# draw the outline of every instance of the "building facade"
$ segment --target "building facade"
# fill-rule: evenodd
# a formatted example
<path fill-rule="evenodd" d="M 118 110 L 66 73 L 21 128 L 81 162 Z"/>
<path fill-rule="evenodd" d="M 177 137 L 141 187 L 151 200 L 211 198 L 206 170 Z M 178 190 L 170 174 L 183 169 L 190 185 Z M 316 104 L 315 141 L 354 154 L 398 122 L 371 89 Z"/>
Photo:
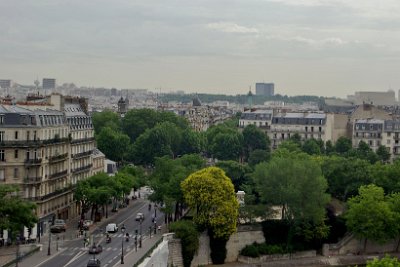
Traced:
<path fill-rule="evenodd" d="M 274 83 L 256 83 L 256 95 L 267 96 L 273 96 L 274 94 Z"/>

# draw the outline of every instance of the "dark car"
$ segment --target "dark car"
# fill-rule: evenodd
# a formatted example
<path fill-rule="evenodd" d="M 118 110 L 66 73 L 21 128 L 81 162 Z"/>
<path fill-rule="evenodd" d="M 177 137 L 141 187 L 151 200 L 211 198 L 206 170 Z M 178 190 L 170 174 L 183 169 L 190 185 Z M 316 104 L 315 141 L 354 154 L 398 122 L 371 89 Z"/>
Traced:
<path fill-rule="evenodd" d="M 100 267 L 101 265 L 100 260 L 98 259 L 96 259 L 92 258 L 94 259 L 89 259 L 88 264 L 87 262 L 87 267 Z"/>
<path fill-rule="evenodd" d="M 89 254 L 97 254 L 102 252 L 102 246 L 100 245 L 93 245 L 93 246 L 89 248 Z"/>
<path fill-rule="evenodd" d="M 65 232 L 66 230 L 66 224 L 64 220 L 60 219 L 56 219 L 53 225 L 50 226 L 50 230 L 52 233 L 56 233 Z"/>

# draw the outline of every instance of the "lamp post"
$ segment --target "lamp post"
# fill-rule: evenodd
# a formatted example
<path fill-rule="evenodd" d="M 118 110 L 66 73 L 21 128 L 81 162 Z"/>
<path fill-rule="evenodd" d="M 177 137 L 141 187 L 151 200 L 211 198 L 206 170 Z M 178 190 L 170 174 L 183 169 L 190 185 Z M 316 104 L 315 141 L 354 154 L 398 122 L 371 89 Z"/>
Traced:
<path fill-rule="evenodd" d="M 122 243 L 121 250 L 121 264 L 124 264 L 124 250 L 123 246 L 124 242 L 123 244 L 124 240 L 124 235 L 122 236 L 122 240 L 121 245 Z M 122 226 L 121 229 L 122 234 L 124 234 L 125 230 L 125 226 Z"/>
<path fill-rule="evenodd" d="M 137 238 L 138 234 L 138 230 L 136 228 L 135 233 L 135 241 L 134 239 L 135 245 L 135 252 L 137 252 L 137 248 L 138 242 Z"/>
<path fill-rule="evenodd" d="M 51 221 L 49 221 L 49 227 L 48 225 L 49 230 L 49 234 L 48 245 L 48 254 L 46 255 L 50 256 L 51 254 L 51 250 L 50 246 L 51 242 L 51 232 L 50 227 Z"/>
<path fill-rule="evenodd" d="M 139 235 L 140 233 L 139 240 L 139 248 L 142 248 L 142 224 L 143 218 L 140 219 Z"/>
<path fill-rule="evenodd" d="M 16 265 L 14 266 L 18 267 L 19 257 L 19 252 L 20 238 L 18 234 L 16 237 L 16 243 L 17 247 L 16 254 Z"/>

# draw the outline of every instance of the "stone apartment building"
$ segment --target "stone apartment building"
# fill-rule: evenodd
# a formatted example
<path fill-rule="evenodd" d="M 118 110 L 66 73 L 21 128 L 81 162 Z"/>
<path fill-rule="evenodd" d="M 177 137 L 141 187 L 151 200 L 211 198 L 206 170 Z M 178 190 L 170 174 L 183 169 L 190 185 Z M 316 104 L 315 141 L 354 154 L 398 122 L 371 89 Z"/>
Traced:
<path fill-rule="evenodd" d="M 291 138 L 295 133 L 299 134 L 302 140 L 313 139 L 320 139 L 325 142 L 332 139 L 332 126 L 333 118 L 332 114 L 318 113 L 298 113 L 292 112 L 290 113 L 278 113 L 272 117 L 272 122 L 270 131 L 268 133 L 271 143 L 272 148 L 276 148 L 280 143 Z"/>
<path fill-rule="evenodd" d="M 0 105 L 0 183 L 7 184 L 14 184 L 19 185 L 21 197 L 33 201 L 37 204 L 36 213 L 40 220 L 31 233 L 41 234 L 45 231 L 49 221 L 56 218 L 67 219 L 77 216 L 80 211 L 79 205 L 73 201 L 73 190 L 76 183 L 104 169 L 105 155 L 95 149 L 94 132 L 91 118 L 87 111 L 87 100 L 80 98 L 64 97 L 60 95 L 52 95 L 48 97 L 37 98 L 33 101 L 20 102 L 15 105 Z"/>

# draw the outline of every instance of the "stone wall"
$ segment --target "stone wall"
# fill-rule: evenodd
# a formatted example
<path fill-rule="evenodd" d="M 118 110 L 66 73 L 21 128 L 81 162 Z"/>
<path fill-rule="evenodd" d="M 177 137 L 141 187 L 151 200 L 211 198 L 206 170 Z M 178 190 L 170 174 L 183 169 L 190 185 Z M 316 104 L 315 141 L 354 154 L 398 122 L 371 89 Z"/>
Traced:
<path fill-rule="evenodd" d="M 295 252 L 297 253 L 287 254 L 281 254 L 265 255 L 255 258 L 244 256 L 239 256 L 238 259 L 239 262 L 249 264 L 256 264 L 277 260 L 298 259 L 314 257 L 316 257 L 316 251 L 314 250 L 308 250 L 310 251 Z"/>
<path fill-rule="evenodd" d="M 364 253 L 364 240 L 360 240 L 356 238 L 352 235 L 347 235 L 341 240 L 335 244 L 324 244 L 322 252 L 324 256 L 331 256 L 342 255 L 355 254 L 353 255 Z M 395 239 L 390 241 L 383 244 L 379 244 L 379 243 L 371 241 L 367 241 L 367 244 L 365 253 L 369 254 L 376 253 L 382 253 L 391 252 L 395 251 L 399 240 Z"/>
<path fill-rule="evenodd" d="M 265 239 L 262 231 L 261 226 L 239 226 L 237 233 L 232 234 L 226 245 L 227 250 L 227 254 L 225 262 L 237 262 L 240 250 L 246 246 L 255 242 L 260 243 L 264 243 Z M 212 263 L 210 256 L 209 238 L 206 232 L 205 232 L 200 235 L 199 242 L 199 250 L 195 255 L 193 260 L 191 266 L 207 265 Z"/>

